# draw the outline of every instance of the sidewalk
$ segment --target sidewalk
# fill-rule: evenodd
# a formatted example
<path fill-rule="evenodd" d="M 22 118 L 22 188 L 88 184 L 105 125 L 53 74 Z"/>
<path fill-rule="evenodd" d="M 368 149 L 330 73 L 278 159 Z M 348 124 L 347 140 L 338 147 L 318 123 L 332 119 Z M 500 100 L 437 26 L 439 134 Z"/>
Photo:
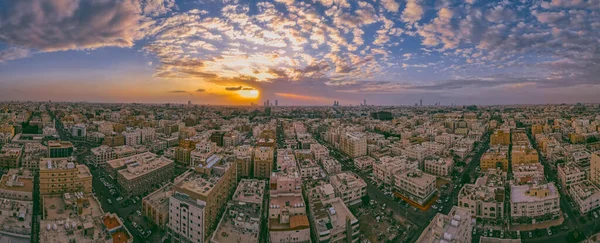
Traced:
<path fill-rule="evenodd" d="M 562 216 L 558 219 L 552 221 L 548 221 L 536 224 L 520 225 L 513 225 L 509 226 L 509 230 L 512 231 L 517 231 L 515 230 L 524 231 L 530 231 L 538 229 L 543 229 L 548 228 L 554 226 L 558 226 L 562 224 L 564 220 L 563 216 L 561 215 Z"/>

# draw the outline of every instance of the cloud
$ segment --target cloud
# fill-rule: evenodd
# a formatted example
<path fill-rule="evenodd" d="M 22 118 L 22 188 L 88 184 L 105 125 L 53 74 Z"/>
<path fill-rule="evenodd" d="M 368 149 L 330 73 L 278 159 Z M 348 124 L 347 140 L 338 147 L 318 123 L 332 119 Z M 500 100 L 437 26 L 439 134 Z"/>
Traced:
<path fill-rule="evenodd" d="M 407 0 L 406 6 L 402 14 L 402 19 L 403 21 L 411 24 L 416 22 L 420 20 L 421 19 L 424 12 L 423 11 L 422 7 L 419 5 L 418 0 Z"/>
<path fill-rule="evenodd" d="M 5 1 L 0 11 L 0 41 L 12 45 L 44 51 L 53 51 L 91 49 L 108 46 L 121 47 L 132 47 L 135 41 L 143 38 L 142 24 L 145 20 L 141 14 L 141 7 L 139 2 L 135 0 L 89 0 L 85 1 L 69 0 L 22 0 L 20 1 Z"/>
<path fill-rule="evenodd" d="M 187 93 L 187 91 L 181 90 L 174 90 L 170 91 L 167 92 L 171 93 Z"/>
<path fill-rule="evenodd" d="M 2 50 L 0 50 L 0 63 L 3 63 L 7 61 L 19 59 L 28 57 L 32 54 L 30 50 L 28 49 L 17 47 L 9 47 L 9 48 Z"/>
<path fill-rule="evenodd" d="M 308 101 L 327 102 L 331 101 L 332 99 L 326 97 L 312 96 L 306 95 L 302 95 L 290 93 L 275 93 L 275 95 L 281 97 L 291 99 Z"/>
<path fill-rule="evenodd" d="M 204 92 L 207 90 L 203 89 L 197 89 L 196 92 Z"/>
<path fill-rule="evenodd" d="M 176 8 L 176 5 L 175 0 L 145 0 L 142 4 L 142 9 L 144 14 L 150 16 L 156 16 L 163 15 L 169 12 L 174 8 Z"/>
<path fill-rule="evenodd" d="M 255 88 L 249 87 L 239 86 L 235 86 L 237 87 L 226 87 L 225 90 L 230 91 L 249 90 L 255 90 Z"/>
<path fill-rule="evenodd" d="M 395 1 L 397 0 L 381 0 L 380 3 L 387 11 L 392 12 L 397 12 L 399 8 L 399 4 Z"/>

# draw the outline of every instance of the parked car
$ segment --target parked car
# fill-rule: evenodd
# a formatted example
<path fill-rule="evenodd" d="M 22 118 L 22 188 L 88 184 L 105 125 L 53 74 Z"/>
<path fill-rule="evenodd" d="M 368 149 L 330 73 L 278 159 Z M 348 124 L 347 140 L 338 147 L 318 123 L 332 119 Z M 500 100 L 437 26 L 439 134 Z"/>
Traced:
<path fill-rule="evenodd" d="M 107 199 L 107 202 L 110 204 L 112 204 L 112 200 L 111 199 Z"/>
<path fill-rule="evenodd" d="M 142 215 L 140 211 L 141 210 L 137 210 L 136 212 L 138 216 L 141 216 Z"/>
<path fill-rule="evenodd" d="M 548 235 L 552 235 L 552 232 L 550 228 L 547 228 L 547 231 Z"/>
<path fill-rule="evenodd" d="M 533 237 L 533 233 L 531 231 L 529 232 L 528 233 L 529 238 L 532 238 Z"/>
<path fill-rule="evenodd" d="M 132 222 L 132 225 L 135 227 L 137 227 L 137 223 L 136 222 Z"/>

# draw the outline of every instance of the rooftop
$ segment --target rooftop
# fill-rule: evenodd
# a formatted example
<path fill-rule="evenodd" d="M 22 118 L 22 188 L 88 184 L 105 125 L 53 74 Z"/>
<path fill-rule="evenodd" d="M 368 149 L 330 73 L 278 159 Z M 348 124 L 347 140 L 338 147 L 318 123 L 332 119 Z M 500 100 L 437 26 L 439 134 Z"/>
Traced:
<path fill-rule="evenodd" d="M 600 193 L 600 189 L 594 185 L 588 180 L 584 180 L 584 181 L 571 185 L 570 191 L 570 195 L 577 198 L 581 200 L 585 200 L 595 194 L 596 194 Z"/>
<path fill-rule="evenodd" d="M 558 191 L 556 187 L 555 187 L 553 183 L 546 183 L 548 184 L 536 185 L 538 184 L 530 185 L 511 185 L 511 202 L 516 203 L 537 202 L 555 198 L 558 199 L 559 197 Z"/>
<path fill-rule="evenodd" d="M 558 168 L 563 171 L 564 174 L 569 175 L 577 174 L 581 173 L 585 173 L 585 171 L 580 167 L 573 163 L 560 163 L 562 164 L 558 164 Z"/>
<path fill-rule="evenodd" d="M 356 175 L 356 174 L 349 172 L 343 172 L 331 177 L 330 178 L 331 182 L 336 189 L 340 191 L 345 191 L 351 189 L 366 187 L 366 184 L 364 180 Z"/>
<path fill-rule="evenodd" d="M 212 237 L 212 242 L 226 243 L 233 242 L 242 242 L 247 243 L 258 242 L 258 236 L 260 232 L 261 216 L 261 212 L 256 210 L 253 208 L 242 205 L 236 204 L 230 206 L 227 211 L 223 216 L 217 228 Z"/>
<path fill-rule="evenodd" d="M 172 187 L 173 189 L 173 184 L 169 183 L 166 183 L 168 184 L 151 193 L 142 199 L 144 201 L 148 204 L 152 205 L 152 207 L 157 209 L 157 211 L 168 211 L 169 205 L 169 198 L 172 194 L 173 192 Z"/>
<path fill-rule="evenodd" d="M 409 181 L 422 187 L 428 186 L 436 181 L 436 177 L 432 175 L 423 172 L 419 170 L 413 169 L 412 169 L 401 172 L 399 176 L 402 178 L 404 178 Z"/>
<path fill-rule="evenodd" d="M 454 242 L 456 236 L 464 230 L 470 230 L 463 225 L 469 224 L 465 221 L 471 221 L 471 214 L 469 209 L 454 206 L 448 215 L 438 213 L 429 224 L 427 228 L 423 231 L 417 242 L 422 243 L 439 242 L 441 243 Z"/>
<path fill-rule="evenodd" d="M 119 169 L 118 173 L 122 175 L 125 179 L 130 180 L 144 175 L 148 173 L 164 167 L 169 165 L 173 163 L 173 161 L 164 157 L 154 154 L 150 152 L 145 152 L 145 153 L 133 155 L 128 157 L 113 160 L 106 162 L 114 169 Z"/>
<path fill-rule="evenodd" d="M 26 192 L 33 192 L 33 178 L 28 170 L 10 169 L 8 173 L 3 175 L 0 180 L 0 189 L 5 190 L 17 191 Z"/>
<path fill-rule="evenodd" d="M 261 204 L 263 200 L 265 191 L 266 181 L 262 180 L 250 179 L 242 179 L 239 184 L 232 198 L 233 201 L 243 202 L 248 203 Z"/>

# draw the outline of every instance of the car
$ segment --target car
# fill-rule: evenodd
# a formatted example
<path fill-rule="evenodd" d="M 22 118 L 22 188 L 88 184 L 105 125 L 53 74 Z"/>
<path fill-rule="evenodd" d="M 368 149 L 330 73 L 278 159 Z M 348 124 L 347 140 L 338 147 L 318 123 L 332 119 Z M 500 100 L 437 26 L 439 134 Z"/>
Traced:
<path fill-rule="evenodd" d="M 133 227 L 136 228 L 137 228 L 137 223 L 136 222 L 132 222 Z"/>
<path fill-rule="evenodd" d="M 547 231 L 548 235 L 552 235 L 552 232 L 550 228 L 547 228 Z"/>
<path fill-rule="evenodd" d="M 435 205 L 432 206 L 433 209 L 436 209 L 439 208 Z"/>
<path fill-rule="evenodd" d="M 140 210 L 137 210 L 136 212 L 138 216 L 141 216 L 141 214 Z"/>
<path fill-rule="evenodd" d="M 416 207 L 415 207 L 413 207 L 413 211 L 415 211 L 416 213 L 417 209 Z"/>
<path fill-rule="evenodd" d="M 151 235 L 152 233 L 152 231 L 150 230 L 148 230 L 146 231 L 147 235 Z"/>
<path fill-rule="evenodd" d="M 483 232 L 483 236 L 486 237 L 488 236 L 488 231 L 484 229 Z"/>
<path fill-rule="evenodd" d="M 569 217 L 567 213 L 564 214 L 565 219 L 568 219 Z"/>
<path fill-rule="evenodd" d="M 439 198 L 438 200 L 435 201 L 438 203 L 438 204 L 442 202 Z"/>
<path fill-rule="evenodd" d="M 593 212 L 594 219 L 595 217 L 597 219 L 598 218 L 598 214 L 595 212 Z"/>
<path fill-rule="evenodd" d="M 504 238 L 504 232 L 505 234 L 504 230 L 501 230 L 500 233 L 500 238 Z"/>
<path fill-rule="evenodd" d="M 112 200 L 111 199 L 107 199 L 107 202 L 110 204 L 112 204 Z"/>

